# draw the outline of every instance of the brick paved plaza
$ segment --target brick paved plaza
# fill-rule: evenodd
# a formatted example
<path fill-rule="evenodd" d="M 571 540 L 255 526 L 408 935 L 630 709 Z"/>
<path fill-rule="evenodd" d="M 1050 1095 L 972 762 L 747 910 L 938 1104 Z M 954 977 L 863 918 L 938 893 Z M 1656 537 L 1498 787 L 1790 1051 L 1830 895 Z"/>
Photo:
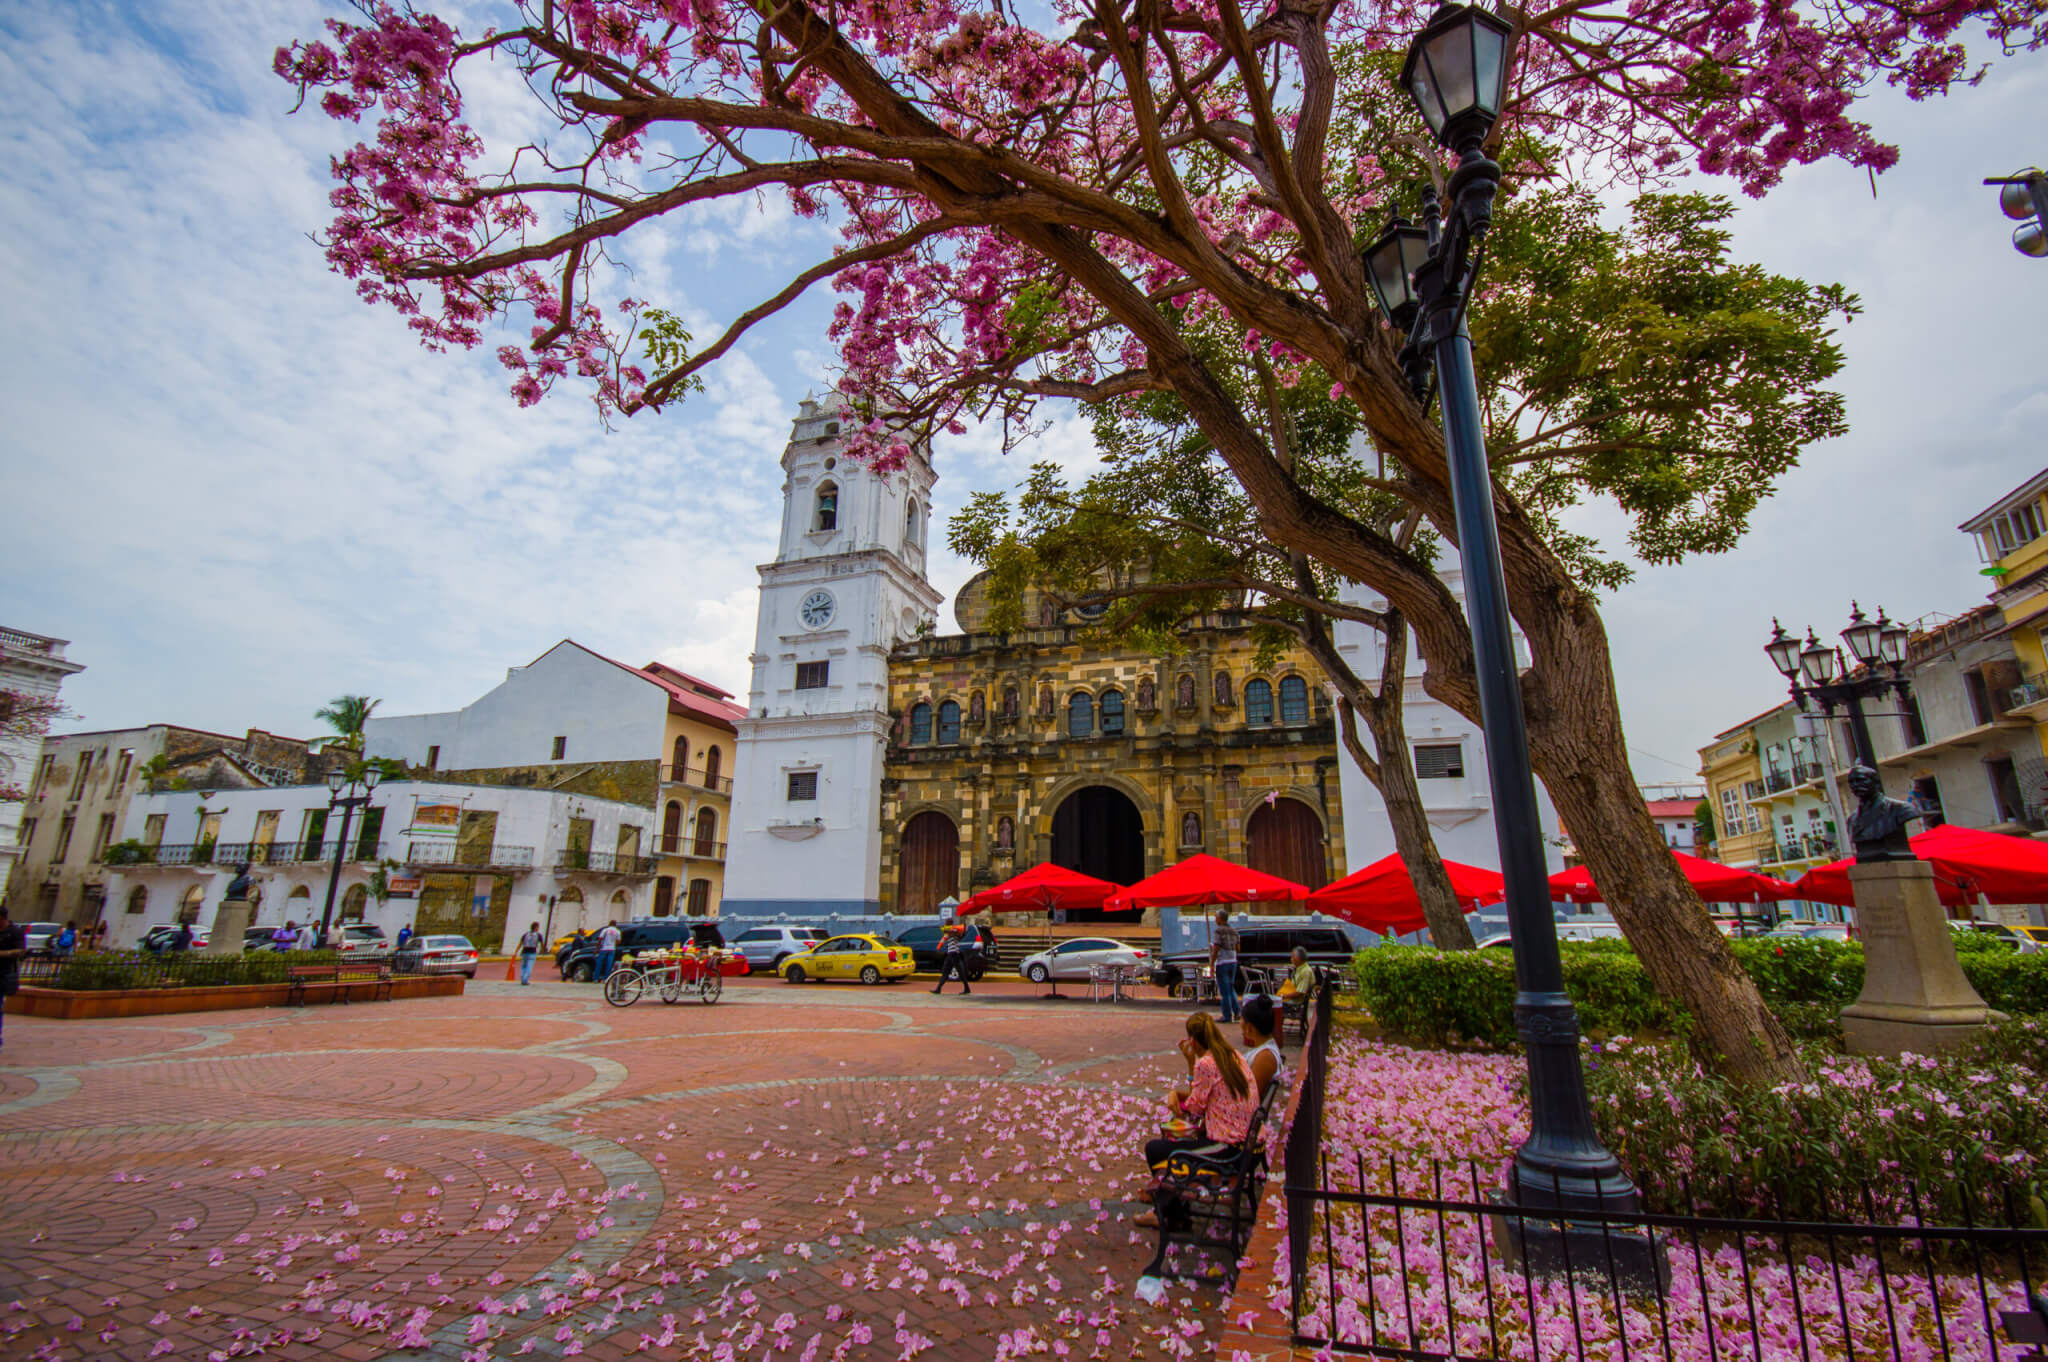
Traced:
<path fill-rule="evenodd" d="M 9 1018 L 0 1069 L 0 1357 L 66 1358 L 651 1356 L 732 1359 L 992 1358 L 1027 1351 L 1077 1358 L 1207 1355 L 1222 1324 L 1216 1291 L 1176 1287 L 1158 1308 L 1130 1294 L 1151 1247 L 1130 1231 L 1141 1141 L 1154 1131 L 1182 1013 L 1005 996 L 933 997 L 921 987 L 734 985 L 721 1003 L 606 1007 L 593 987 L 483 982 L 461 998 L 90 1022 Z"/>

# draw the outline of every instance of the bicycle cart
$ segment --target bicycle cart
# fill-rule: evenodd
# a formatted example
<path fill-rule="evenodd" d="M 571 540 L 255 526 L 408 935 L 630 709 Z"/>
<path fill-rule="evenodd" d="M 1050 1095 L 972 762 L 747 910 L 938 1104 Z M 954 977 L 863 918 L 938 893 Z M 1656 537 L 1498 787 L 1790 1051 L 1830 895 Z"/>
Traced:
<path fill-rule="evenodd" d="M 605 982 L 603 995 L 608 1004 L 622 1007 L 632 1005 L 648 992 L 657 992 L 665 1004 L 673 1004 L 690 995 L 707 1005 L 716 1003 L 722 995 L 724 974 L 742 972 L 745 963 L 731 953 L 720 951 L 692 952 L 648 954 L 615 969 Z"/>

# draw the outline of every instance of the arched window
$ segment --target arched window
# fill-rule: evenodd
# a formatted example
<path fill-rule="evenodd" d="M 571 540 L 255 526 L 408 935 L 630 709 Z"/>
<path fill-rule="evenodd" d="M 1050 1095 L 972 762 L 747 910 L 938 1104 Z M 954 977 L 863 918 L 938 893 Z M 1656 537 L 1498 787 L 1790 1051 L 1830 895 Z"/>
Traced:
<path fill-rule="evenodd" d="M 1296 674 L 1282 678 L 1280 685 L 1280 716 L 1283 723 L 1306 723 L 1309 717 L 1308 694 L 1305 680 Z"/>
<path fill-rule="evenodd" d="M 836 529 L 839 492 L 835 483 L 829 481 L 820 485 L 816 493 L 813 529 L 817 532 L 827 532 Z"/>
<path fill-rule="evenodd" d="M 1112 689 L 1104 692 L 1100 700 L 1101 731 L 1106 736 L 1121 735 L 1124 731 L 1124 698 L 1120 691 Z"/>
<path fill-rule="evenodd" d="M 1273 720 L 1273 698 L 1270 683 L 1261 678 L 1247 681 L 1243 688 L 1245 715 L 1247 724 L 1270 724 Z"/>
<path fill-rule="evenodd" d="M 932 715 L 931 706 L 925 702 L 920 702 L 913 706 L 910 715 L 910 732 L 909 741 L 913 746 L 931 743 L 932 724 Z"/>
<path fill-rule="evenodd" d="M 919 530 L 920 509 L 917 501 L 914 497 L 908 500 L 904 531 L 904 541 L 906 545 L 915 546 L 920 544 Z"/>
<path fill-rule="evenodd" d="M 671 800 L 667 803 L 664 813 L 661 850 L 663 854 L 679 854 L 681 829 L 682 808 L 679 802 Z"/>
<path fill-rule="evenodd" d="M 183 923 L 196 925 L 203 903 L 204 896 L 202 887 L 195 885 L 187 890 L 181 901 L 176 920 Z"/>
<path fill-rule="evenodd" d="M 826 437 L 837 436 L 840 431 L 840 423 L 835 421 L 827 423 L 825 430 Z"/>
<path fill-rule="evenodd" d="M 624 920 L 630 916 L 630 896 L 627 890 L 622 888 L 615 891 L 610 900 L 610 904 L 614 920 Z"/>
<path fill-rule="evenodd" d="M 716 745 L 706 749 L 704 761 L 704 788 L 716 790 L 721 788 L 720 782 L 722 763 L 722 751 Z"/>
<path fill-rule="evenodd" d="M 939 706 L 937 742 L 941 744 L 957 744 L 960 740 L 960 708 L 957 702 L 948 699 Z"/>
<path fill-rule="evenodd" d="M 679 735 L 675 740 L 672 749 L 672 764 L 669 779 L 679 782 L 686 778 L 689 752 L 688 737 Z"/>
<path fill-rule="evenodd" d="M 694 854 L 700 856 L 710 856 L 715 855 L 717 820 L 715 811 L 707 808 L 700 811 L 696 820 Z"/>
<path fill-rule="evenodd" d="M 140 915 L 145 913 L 147 907 L 148 897 L 147 890 L 144 886 L 138 885 L 131 890 L 126 902 L 126 910 L 129 915 Z"/>
<path fill-rule="evenodd" d="M 1086 692 L 1076 692 L 1069 699 L 1068 737 L 1081 738 L 1092 736 L 1094 729 L 1094 703 L 1092 695 Z"/>

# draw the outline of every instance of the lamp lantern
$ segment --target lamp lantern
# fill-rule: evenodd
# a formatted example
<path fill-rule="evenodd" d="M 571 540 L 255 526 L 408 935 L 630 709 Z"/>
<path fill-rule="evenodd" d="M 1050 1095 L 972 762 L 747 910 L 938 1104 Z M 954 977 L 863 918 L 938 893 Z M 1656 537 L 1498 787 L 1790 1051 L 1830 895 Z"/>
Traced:
<path fill-rule="evenodd" d="M 1910 631 L 1903 625 L 1889 620 L 1881 608 L 1877 623 L 1881 629 L 1880 642 L 1880 651 L 1884 661 L 1895 666 L 1903 664 L 1906 660 Z"/>
<path fill-rule="evenodd" d="M 332 768 L 325 774 L 325 781 L 331 793 L 338 794 L 346 780 L 345 772 L 338 768 Z"/>
<path fill-rule="evenodd" d="M 369 789 L 374 790 L 380 782 L 383 773 L 380 767 L 373 763 L 366 766 L 362 778 L 364 785 Z"/>
<path fill-rule="evenodd" d="M 1880 647 L 1883 625 L 1867 619 L 1856 602 L 1852 601 L 1852 614 L 1850 624 L 1841 633 L 1851 655 L 1860 663 L 1866 666 L 1874 665 L 1880 658 Z"/>
<path fill-rule="evenodd" d="M 1382 233 L 1364 252 L 1364 262 L 1369 283 L 1382 312 L 1396 328 L 1406 332 L 1420 306 L 1413 280 L 1415 272 L 1428 260 L 1429 246 L 1426 230 L 1396 215 Z"/>
<path fill-rule="evenodd" d="M 1441 7 L 1411 44 L 1400 77 L 1401 86 L 1410 94 L 1435 140 L 1448 149 L 1461 152 L 1482 142 L 1504 105 L 1513 27 L 1506 21 L 1475 5 L 1447 4 Z"/>
<path fill-rule="evenodd" d="M 1836 673 L 1836 659 L 1834 650 L 1819 642 L 1810 627 L 1801 656 L 1801 668 L 1808 682 L 1815 685 L 1826 685 L 1832 682 Z"/>
<path fill-rule="evenodd" d="M 1800 658 L 1800 645 L 1798 640 L 1784 631 L 1779 619 L 1773 618 L 1773 634 L 1765 649 L 1774 666 L 1788 679 L 1795 679 L 1798 673 Z"/>

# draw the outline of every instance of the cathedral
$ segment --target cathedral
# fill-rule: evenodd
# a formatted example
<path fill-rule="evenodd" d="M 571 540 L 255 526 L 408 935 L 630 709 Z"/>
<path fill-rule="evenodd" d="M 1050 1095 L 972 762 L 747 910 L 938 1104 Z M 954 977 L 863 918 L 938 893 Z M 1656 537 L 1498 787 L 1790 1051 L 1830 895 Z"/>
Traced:
<path fill-rule="evenodd" d="M 777 557 L 763 567 L 747 717 L 741 720 L 724 911 L 748 916 L 926 912 L 1047 860 L 1125 885 L 1201 851 L 1317 887 L 1344 872 L 1346 861 L 1338 747 L 1328 695 L 1306 656 L 1283 654 L 1272 666 L 1258 667 L 1250 619 L 1220 613 L 1187 630 L 1172 657 L 1119 648 L 1079 612 L 1027 601 L 1033 628 L 991 633 L 983 577 L 972 579 L 951 603 L 950 622 L 925 574 L 933 471 L 927 450 L 914 449 L 902 468 L 884 474 L 844 459 L 838 397 L 804 401 L 782 461 L 784 505 Z"/>

